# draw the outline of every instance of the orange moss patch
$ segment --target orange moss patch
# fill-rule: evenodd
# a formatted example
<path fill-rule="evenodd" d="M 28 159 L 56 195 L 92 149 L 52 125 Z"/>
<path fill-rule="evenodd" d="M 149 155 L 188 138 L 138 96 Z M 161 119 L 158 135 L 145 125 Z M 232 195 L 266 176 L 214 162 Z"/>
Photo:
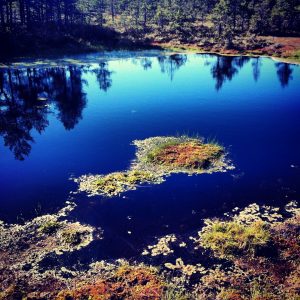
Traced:
<path fill-rule="evenodd" d="M 93 284 L 84 286 L 73 290 L 65 290 L 60 292 L 56 298 L 56 300 L 86 299 L 95 300 L 99 300 L 110 299 L 111 293 L 111 286 L 107 283 L 102 281 L 98 281 Z"/>
<path fill-rule="evenodd" d="M 172 145 L 167 145 L 160 148 L 149 153 L 148 157 L 153 163 L 158 164 L 179 168 L 197 169 L 204 168 L 208 168 L 213 160 L 219 158 L 223 154 L 223 150 L 220 146 L 212 144 L 203 144 L 192 142 L 183 143 Z"/>
<path fill-rule="evenodd" d="M 62 291 L 57 295 L 56 300 L 73 300 L 77 299 L 96 300 L 121 299 L 130 299 L 134 300 L 139 299 L 151 299 L 156 300 L 161 299 L 163 288 L 163 283 L 153 268 L 141 266 L 135 267 L 125 265 L 120 267 L 111 278 L 104 280 L 99 280 L 91 284 L 86 284 L 73 290 L 66 290 Z"/>

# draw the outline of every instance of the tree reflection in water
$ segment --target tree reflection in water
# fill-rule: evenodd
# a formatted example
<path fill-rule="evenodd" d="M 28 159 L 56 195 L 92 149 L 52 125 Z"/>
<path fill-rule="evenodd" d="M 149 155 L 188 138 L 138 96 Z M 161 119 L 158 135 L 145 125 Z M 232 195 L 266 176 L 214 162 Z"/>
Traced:
<path fill-rule="evenodd" d="M 54 104 L 58 112 L 58 118 L 63 124 L 66 130 L 73 129 L 82 117 L 82 111 L 86 104 L 86 96 L 83 90 L 83 86 L 82 73 L 83 67 L 69 66 L 70 67 L 39 68 L 15 69 L 17 70 L 5 69 L 0 71 L 0 133 L 3 137 L 4 143 L 14 154 L 16 159 L 23 160 L 29 155 L 34 140 L 32 134 L 33 129 L 41 134 L 49 124 L 47 117 L 50 111 L 50 104 Z"/>
<path fill-rule="evenodd" d="M 292 72 L 293 72 L 291 68 L 290 64 L 284 63 L 276 63 L 277 72 L 278 78 L 282 87 L 284 88 L 284 87 L 288 86 L 289 82 L 292 78 Z"/>
<path fill-rule="evenodd" d="M 254 80 L 257 82 L 260 76 L 260 70 L 262 63 L 261 64 L 261 60 L 258 56 L 257 58 L 253 58 L 252 60 L 253 76 Z"/>
<path fill-rule="evenodd" d="M 111 77 L 112 73 L 113 72 L 109 71 L 107 62 L 102 62 L 98 65 L 100 66 L 93 71 L 96 75 L 100 90 L 102 90 L 106 92 L 112 85 L 112 81 Z"/>
<path fill-rule="evenodd" d="M 48 125 L 47 115 L 48 111 L 48 107 L 42 104 L 38 101 L 40 92 L 46 92 L 44 86 L 46 81 L 40 71 L 30 69 L 24 70 L 11 70 L 10 69 L 0 71 L 0 95 L 1 99 L 0 122 L 0 133 L 3 137 L 5 146 L 7 146 L 14 154 L 16 159 L 23 160 L 31 152 L 31 143 L 34 142 L 30 132 L 34 129 L 40 133 L 45 130 Z"/>
<path fill-rule="evenodd" d="M 162 73 L 167 73 L 170 77 L 171 81 L 172 79 L 173 81 L 175 72 L 181 67 L 185 65 L 187 61 L 187 55 L 179 54 L 175 54 L 171 55 L 165 56 L 160 56 L 159 55 L 158 60 L 160 67 Z"/>
<path fill-rule="evenodd" d="M 50 106 L 54 106 L 58 112 L 57 117 L 68 131 L 74 128 L 82 118 L 82 113 L 87 103 L 86 95 L 83 88 L 86 83 L 83 77 L 84 73 L 89 72 L 96 75 L 100 90 L 106 92 L 112 87 L 112 73 L 109 69 L 107 62 L 102 62 L 95 68 L 91 69 L 88 65 L 82 66 L 52 67 L 40 68 L 0 69 L 0 134 L 3 138 L 5 146 L 11 150 L 17 160 L 24 160 L 29 154 L 34 140 L 32 136 L 33 129 L 41 134 L 49 124 L 47 115 L 51 112 Z M 231 80 L 250 59 L 249 57 L 211 56 L 214 58 L 211 63 L 203 65 L 210 68 L 212 76 L 215 81 L 215 88 L 218 92 L 225 82 Z M 167 74 L 172 81 L 176 72 L 186 64 L 188 55 L 182 54 L 157 56 L 161 72 Z M 286 87 L 292 78 L 292 67 L 288 64 L 276 62 L 277 74 L 282 87 Z M 260 77 L 261 58 L 252 58 L 253 77 L 256 82 Z M 152 68 L 153 59 L 141 58 L 139 62 L 144 71 Z"/>
<path fill-rule="evenodd" d="M 230 81 L 238 72 L 238 70 L 242 68 L 246 62 L 247 62 L 251 59 L 249 57 L 245 57 L 241 56 L 240 57 L 226 56 L 218 56 L 216 61 L 211 70 L 212 75 L 216 82 L 215 87 L 217 91 L 221 89 L 225 81 L 228 80 Z"/>

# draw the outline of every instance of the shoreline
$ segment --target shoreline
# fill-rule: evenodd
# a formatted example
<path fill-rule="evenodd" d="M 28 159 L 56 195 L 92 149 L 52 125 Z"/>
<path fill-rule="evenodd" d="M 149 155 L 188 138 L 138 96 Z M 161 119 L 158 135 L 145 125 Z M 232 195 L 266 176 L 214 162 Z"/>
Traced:
<path fill-rule="evenodd" d="M 181 47 L 177 47 L 169 45 L 161 44 L 153 44 L 149 45 L 145 45 L 144 47 L 115 48 L 105 49 L 105 47 L 95 47 L 94 49 L 76 50 L 71 52 L 67 50 L 66 52 L 60 51 L 56 54 L 51 49 L 51 53 L 43 53 L 39 55 L 32 55 L 18 56 L 10 58 L 6 60 L 0 60 L 0 68 L 18 67 L 31 65 L 39 66 L 38 62 L 41 62 L 41 65 L 44 65 L 43 61 L 53 61 L 58 59 L 63 61 L 66 58 L 66 63 L 73 64 L 76 62 L 68 62 L 68 60 L 72 60 L 73 55 L 74 56 L 86 55 L 91 54 L 110 53 L 116 51 L 140 52 L 149 50 L 166 51 L 170 51 L 170 53 L 166 52 L 166 55 L 177 54 L 196 54 L 228 56 L 235 56 L 257 58 L 269 58 L 277 62 L 286 63 L 296 65 L 300 65 L 300 59 L 274 56 L 266 54 L 259 54 L 251 52 L 235 53 L 231 50 L 220 51 L 206 50 L 200 48 L 196 48 L 190 47 L 183 45 Z M 84 61 L 79 61 L 80 64 L 85 63 Z"/>
<path fill-rule="evenodd" d="M 0 61 L 0 69 L 24 67 L 28 67 L 33 66 L 38 67 L 42 67 L 56 60 L 60 61 L 53 66 L 62 65 L 72 65 L 89 63 L 91 61 L 86 61 L 76 60 L 73 56 L 100 54 L 105 52 L 108 53 L 116 51 L 140 52 L 149 50 L 166 51 L 165 55 L 180 54 L 193 54 L 214 55 L 234 57 L 241 56 L 239 57 L 262 58 L 269 58 L 276 62 L 286 63 L 293 65 L 300 65 L 300 60 L 289 58 L 268 55 L 266 54 L 244 53 L 230 53 L 197 49 L 180 49 L 172 47 L 163 47 L 159 48 L 155 47 L 151 48 L 147 47 L 148 48 L 124 49 L 114 49 L 90 50 L 61 54 L 53 55 L 47 54 L 39 56 L 27 55 L 29 56 L 16 57 L 11 60 L 7 61 Z"/>
<path fill-rule="evenodd" d="M 174 47 L 167 45 L 162 44 L 162 49 L 166 50 L 170 50 L 175 52 L 178 53 L 186 54 L 187 53 L 215 55 L 226 56 L 236 56 L 258 58 L 269 58 L 275 61 L 285 63 L 296 65 L 300 65 L 300 59 L 274 56 L 266 54 L 262 54 L 251 52 L 247 52 L 239 53 L 241 52 L 234 53 L 234 50 L 217 51 L 205 50 L 200 48 L 195 48 L 187 46 L 182 45 L 182 47 Z M 158 46 L 160 44 L 154 44 L 154 46 Z"/>

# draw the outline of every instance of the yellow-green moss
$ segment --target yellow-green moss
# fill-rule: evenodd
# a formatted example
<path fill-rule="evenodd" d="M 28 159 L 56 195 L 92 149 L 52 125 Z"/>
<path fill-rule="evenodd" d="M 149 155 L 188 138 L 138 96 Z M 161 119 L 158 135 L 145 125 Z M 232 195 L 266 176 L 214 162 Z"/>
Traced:
<path fill-rule="evenodd" d="M 240 223 L 232 221 L 224 221 L 216 220 L 209 225 L 202 233 L 201 238 L 201 246 L 204 248 L 211 249 L 215 255 L 221 258 L 230 258 L 243 253 L 253 255 L 259 246 L 265 246 L 268 242 L 270 238 L 270 232 L 267 226 L 264 222 L 255 222 L 249 225 L 240 224 Z"/>
<path fill-rule="evenodd" d="M 239 291 L 234 289 L 228 288 L 224 289 L 222 289 L 220 293 L 217 295 L 217 299 L 215 300 L 247 300 L 248 298 Z"/>
<path fill-rule="evenodd" d="M 79 182 L 79 190 L 87 192 L 90 195 L 101 195 L 105 196 L 110 197 L 116 196 L 124 192 L 131 190 L 135 190 L 138 185 L 148 183 L 158 183 L 161 181 L 161 177 L 153 173 L 147 171 L 139 170 L 130 170 L 128 171 L 111 173 L 107 175 L 84 175 L 77 179 L 77 182 Z"/>
<path fill-rule="evenodd" d="M 129 186 L 135 185 L 141 183 L 152 181 L 154 179 L 154 175 L 149 172 L 148 172 L 136 170 L 133 171 L 112 173 L 102 177 L 95 181 L 95 185 L 99 187 L 101 189 L 107 189 L 111 188 L 113 190 L 118 190 L 118 186 L 121 189 L 127 186 L 131 187 Z"/>

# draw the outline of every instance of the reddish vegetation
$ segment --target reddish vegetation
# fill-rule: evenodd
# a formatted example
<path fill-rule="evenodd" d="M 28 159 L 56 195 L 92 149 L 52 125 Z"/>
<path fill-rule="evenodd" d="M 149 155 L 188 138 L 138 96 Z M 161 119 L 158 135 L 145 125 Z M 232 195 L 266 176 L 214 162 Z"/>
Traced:
<path fill-rule="evenodd" d="M 206 168 L 210 165 L 212 160 L 219 157 L 223 152 L 221 147 L 216 145 L 210 144 L 181 143 L 176 145 L 169 145 L 158 150 L 158 151 L 153 158 L 153 162 L 156 163 L 174 167 L 195 169 Z"/>
<path fill-rule="evenodd" d="M 162 282 L 156 273 L 152 269 L 145 267 L 139 267 L 121 266 L 116 272 L 113 277 L 105 280 L 99 280 L 91 284 L 83 284 L 82 286 L 72 290 L 65 290 L 60 292 L 55 300 L 69 300 L 82 299 L 97 300 L 120 299 L 150 299 L 157 300 L 161 298 L 163 287 Z"/>
<path fill-rule="evenodd" d="M 295 51 L 300 50 L 300 37 L 265 37 L 267 41 L 274 44 L 281 45 L 281 48 L 280 48 L 282 52 L 283 53 L 288 56 L 292 55 Z"/>
<path fill-rule="evenodd" d="M 227 55 L 265 55 L 273 57 L 283 58 L 291 58 L 291 62 L 299 62 L 299 57 L 297 58 L 294 57 L 297 51 L 300 52 L 300 37 L 282 37 L 262 36 L 257 38 L 256 39 L 256 43 L 252 44 L 246 42 L 244 47 L 240 49 L 231 48 L 227 49 L 217 44 L 211 44 L 208 46 L 198 45 L 197 43 L 193 44 L 189 43 L 183 44 L 173 44 L 172 42 L 166 43 L 153 43 L 154 46 L 158 46 L 168 48 L 179 48 L 185 50 L 191 50 L 199 52 L 216 53 Z M 243 40 L 241 40 L 242 45 Z"/>

